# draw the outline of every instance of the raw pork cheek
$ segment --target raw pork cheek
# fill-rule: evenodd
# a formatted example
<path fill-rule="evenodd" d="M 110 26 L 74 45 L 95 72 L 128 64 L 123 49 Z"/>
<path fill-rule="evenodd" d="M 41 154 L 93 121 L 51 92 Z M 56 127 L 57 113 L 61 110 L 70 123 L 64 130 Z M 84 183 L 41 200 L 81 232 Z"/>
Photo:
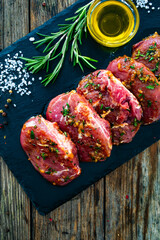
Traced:
<path fill-rule="evenodd" d="M 61 129 L 69 133 L 73 141 L 77 147 L 79 156 L 81 161 L 90 162 L 104 161 L 108 157 L 110 156 L 112 147 L 111 134 L 110 126 L 109 122 L 105 120 L 100 118 L 99 116 L 85 98 L 74 91 L 70 91 L 72 92 L 62 94 L 58 96 L 51 100 L 47 109 L 46 116 L 48 120 L 57 122 Z"/>
<path fill-rule="evenodd" d="M 138 130 L 140 126 L 139 120 L 141 120 L 142 112 L 141 105 L 140 107 L 139 103 L 132 93 L 127 90 L 119 80 L 115 78 L 111 72 L 106 70 L 98 70 L 90 74 L 85 77 L 80 82 L 77 89 L 77 92 L 85 97 L 92 105 L 101 117 L 107 119 L 111 124 L 112 138 L 113 144 L 117 145 L 121 143 L 126 143 L 130 142 L 135 135 Z"/>
<path fill-rule="evenodd" d="M 142 120 L 144 124 L 149 124 L 159 119 L 160 117 L 160 87 L 157 79 L 153 73 L 143 64 L 138 62 L 132 58 L 125 56 L 116 59 L 111 62 L 107 68 L 109 70 L 118 78 L 120 79 L 120 80 L 124 85 L 126 87 L 134 94 L 142 106 L 143 114 Z"/>
<path fill-rule="evenodd" d="M 77 150 L 75 144 L 71 140 L 69 136 L 66 137 L 58 127 L 57 123 L 52 123 L 46 120 L 40 115 L 35 117 L 31 117 L 23 126 L 20 138 L 21 144 L 24 150 L 28 156 L 34 167 L 42 176 L 50 182 L 55 185 L 65 185 L 70 182 L 75 178 L 79 176 L 81 172 L 79 165 L 77 154 Z"/>
<path fill-rule="evenodd" d="M 133 46 L 132 51 L 132 57 L 139 62 L 140 62 L 147 66 L 155 75 L 158 79 L 159 81 L 160 79 L 160 35 L 156 34 L 158 33 L 156 31 L 155 34 L 151 36 L 146 38 Z"/>

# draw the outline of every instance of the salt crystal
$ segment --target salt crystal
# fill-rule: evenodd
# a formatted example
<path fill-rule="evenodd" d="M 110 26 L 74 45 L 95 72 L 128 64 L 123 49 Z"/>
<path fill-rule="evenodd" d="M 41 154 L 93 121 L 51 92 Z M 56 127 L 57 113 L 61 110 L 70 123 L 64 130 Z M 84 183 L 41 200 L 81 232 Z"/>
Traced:
<path fill-rule="evenodd" d="M 7 54 L 6 58 L 4 59 L 4 63 L 0 62 L 0 96 L 5 92 L 10 90 L 14 90 L 14 92 L 22 96 L 25 95 L 30 95 L 31 93 L 29 87 L 35 79 L 36 78 L 32 77 L 32 73 L 27 71 L 27 69 L 24 69 L 24 63 L 23 61 L 19 59 L 23 54 L 22 51 L 20 51 L 12 56 L 9 55 L 11 54 Z"/>
<path fill-rule="evenodd" d="M 29 40 L 29 41 L 33 42 L 31 41 L 35 41 L 35 38 L 34 37 L 30 37 Z"/>
<path fill-rule="evenodd" d="M 148 10 L 150 7 L 151 6 L 153 7 L 150 9 L 155 10 L 155 5 L 154 7 L 152 2 L 148 2 L 148 0 L 133 0 L 131 1 L 135 2 L 136 6 L 136 8 L 140 7 L 141 8 L 145 8 L 149 14 L 150 12 L 150 10 Z M 160 10 L 160 7 L 158 7 L 157 10 Z"/>

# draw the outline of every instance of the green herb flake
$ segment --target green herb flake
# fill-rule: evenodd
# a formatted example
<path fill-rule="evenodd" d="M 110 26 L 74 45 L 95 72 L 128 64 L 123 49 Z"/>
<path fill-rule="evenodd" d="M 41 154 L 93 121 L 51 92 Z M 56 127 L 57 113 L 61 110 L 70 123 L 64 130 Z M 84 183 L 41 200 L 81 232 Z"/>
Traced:
<path fill-rule="evenodd" d="M 135 66 L 133 65 L 130 66 L 131 69 L 135 69 Z"/>
<path fill-rule="evenodd" d="M 151 107 L 152 103 L 150 100 L 147 100 L 147 106 L 150 107 Z"/>
<path fill-rule="evenodd" d="M 40 157 L 38 156 L 35 158 L 40 159 Z"/>
<path fill-rule="evenodd" d="M 59 153 L 59 150 L 57 148 L 55 149 L 56 153 Z"/>
<path fill-rule="evenodd" d="M 69 109 L 70 107 L 68 103 L 67 102 L 66 105 Z"/>
<path fill-rule="evenodd" d="M 137 122 L 137 119 L 135 117 L 133 124 L 136 128 L 138 124 Z"/>
<path fill-rule="evenodd" d="M 64 115 L 62 116 L 66 116 L 69 115 L 70 109 L 70 107 L 68 103 L 66 103 L 66 107 L 63 106 L 63 111 L 60 112 Z"/>
<path fill-rule="evenodd" d="M 120 132 L 120 136 L 123 136 L 124 135 L 123 131 L 121 134 Z"/>
<path fill-rule="evenodd" d="M 92 103 L 94 101 L 91 99 L 89 99 L 89 102 Z"/>
<path fill-rule="evenodd" d="M 66 176 L 64 179 L 65 183 L 66 182 L 71 178 L 68 176 Z"/>
<path fill-rule="evenodd" d="M 65 132 L 64 133 L 64 134 L 67 138 L 67 133 Z"/>
<path fill-rule="evenodd" d="M 88 83 L 83 87 L 86 88 L 91 84 Z"/>
<path fill-rule="evenodd" d="M 156 86 L 150 85 L 146 86 L 147 89 L 149 89 L 153 90 L 155 87 Z"/>
<path fill-rule="evenodd" d="M 42 152 L 41 155 L 41 156 L 43 159 L 44 161 L 46 158 L 46 154 Z"/>
<path fill-rule="evenodd" d="M 101 104 L 100 108 L 102 111 L 103 107 L 103 104 Z"/>
<path fill-rule="evenodd" d="M 147 61 L 151 62 L 150 61 L 154 60 L 154 57 L 152 57 Z"/>
<path fill-rule="evenodd" d="M 58 145 L 56 143 L 52 141 L 51 144 L 53 146 Z"/>
<path fill-rule="evenodd" d="M 33 139 L 35 138 L 35 135 L 33 130 L 31 130 L 30 134 L 30 138 Z"/>

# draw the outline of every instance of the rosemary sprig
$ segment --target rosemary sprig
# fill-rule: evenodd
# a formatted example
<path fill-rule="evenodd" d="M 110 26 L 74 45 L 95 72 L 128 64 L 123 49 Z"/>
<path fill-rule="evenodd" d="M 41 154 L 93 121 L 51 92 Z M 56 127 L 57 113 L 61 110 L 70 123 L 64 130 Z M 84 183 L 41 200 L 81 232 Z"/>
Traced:
<path fill-rule="evenodd" d="M 83 63 L 88 67 L 95 69 L 95 66 L 90 62 L 97 62 L 97 60 L 82 55 L 79 49 L 79 44 L 82 45 L 82 37 L 83 33 L 87 34 L 87 15 L 88 7 L 94 2 L 92 1 L 80 8 L 75 12 L 75 15 L 69 18 L 65 19 L 65 23 L 59 25 L 59 31 L 51 34 L 52 35 L 45 35 L 40 33 L 36 33 L 43 39 L 34 42 L 37 48 L 45 44 L 47 44 L 42 52 L 46 55 L 32 57 L 31 59 L 23 57 L 21 58 L 27 62 L 25 65 L 32 73 L 36 73 L 43 69 L 46 69 L 46 73 L 48 73 L 45 78 L 41 82 L 46 86 L 51 82 L 53 83 L 56 79 L 63 65 L 67 50 L 71 41 L 71 52 L 70 50 L 71 61 L 73 62 L 73 66 L 78 65 L 83 72 Z M 52 61 L 56 59 L 60 59 L 57 64 L 53 71 L 54 72 L 49 73 L 48 74 L 51 60 Z M 60 44 L 62 44 L 62 49 L 58 52 Z M 54 45 L 52 44 L 56 41 Z"/>

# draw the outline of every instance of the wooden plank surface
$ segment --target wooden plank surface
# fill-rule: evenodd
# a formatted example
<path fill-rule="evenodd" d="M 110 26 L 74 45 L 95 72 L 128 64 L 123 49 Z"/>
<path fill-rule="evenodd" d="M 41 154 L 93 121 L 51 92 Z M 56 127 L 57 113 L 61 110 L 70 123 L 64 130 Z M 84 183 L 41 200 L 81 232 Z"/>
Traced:
<path fill-rule="evenodd" d="M 155 144 L 107 176 L 49 214 L 45 216 L 40 216 L 31 203 L 2 159 L 0 157 L 0 207 L 1 211 L 0 218 L 0 239 L 4 239 L 19 240 L 24 239 L 47 240 L 117 240 L 150 240 L 160 240 L 160 194 L 160 142 Z M 3 49 L 21 37 L 25 35 L 32 29 L 40 25 L 54 15 L 76 1 L 77 0 L 45 0 L 46 6 L 42 6 L 42 0 L 1 0 L 0 5 L 0 14 L 1 18 L 0 27 L 0 48 Z"/>

